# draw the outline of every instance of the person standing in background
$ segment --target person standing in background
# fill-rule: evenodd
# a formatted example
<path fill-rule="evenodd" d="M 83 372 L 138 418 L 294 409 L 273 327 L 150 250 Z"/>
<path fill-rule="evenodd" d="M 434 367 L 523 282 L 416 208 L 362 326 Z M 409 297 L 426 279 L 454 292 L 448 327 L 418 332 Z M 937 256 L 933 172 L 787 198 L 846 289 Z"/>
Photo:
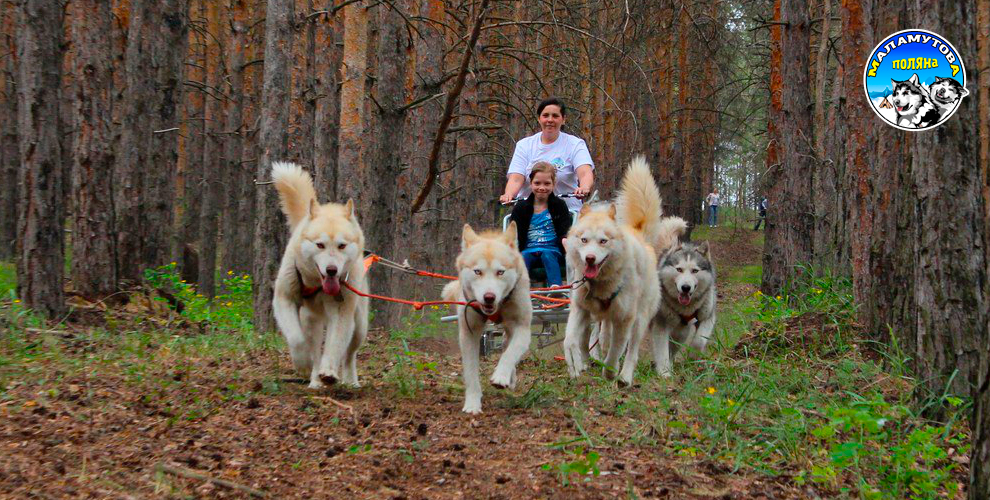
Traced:
<path fill-rule="evenodd" d="M 709 221 L 708 223 L 709 227 L 717 227 L 717 221 L 719 201 L 719 196 L 717 188 L 713 188 L 713 191 L 707 196 L 705 201 L 709 207 Z"/>

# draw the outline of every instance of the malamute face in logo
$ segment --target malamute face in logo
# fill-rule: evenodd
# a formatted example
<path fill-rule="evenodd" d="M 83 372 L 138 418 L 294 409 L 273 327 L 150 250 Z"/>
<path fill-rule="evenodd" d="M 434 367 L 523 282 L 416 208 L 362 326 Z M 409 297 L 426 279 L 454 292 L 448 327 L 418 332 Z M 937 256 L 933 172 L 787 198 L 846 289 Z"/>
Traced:
<path fill-rule="evenodd" d="M 955 112 L 963 98 L 968 95 L 965 85 L 965 66 L 954 47 L 937 34 L 924 30 L 905 30 L 889 36 L 875 47 L 864 71 L 864 89 L 875 113 L 889 124 L 902 130 L 919 131 L 933 128 L 944 122 Z"/>

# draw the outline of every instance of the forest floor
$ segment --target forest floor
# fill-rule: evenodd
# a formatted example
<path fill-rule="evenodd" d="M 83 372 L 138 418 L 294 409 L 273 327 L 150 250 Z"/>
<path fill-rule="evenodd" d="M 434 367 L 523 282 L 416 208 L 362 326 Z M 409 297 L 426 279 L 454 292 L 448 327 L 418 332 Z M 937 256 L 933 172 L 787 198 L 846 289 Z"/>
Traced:
<path fill-rule="evenodd" d="M 11 293 L 11 266 L 0 267 L 0 331 L 0 498 L 152 498 L 339 497 L 401 499 L 491 498 L 667 498 L 671 499 L 888 498 L 962 498 L 967 472 L 966 402 L 945 396 L 930 403 L 945 405 L 948 423 L 925 422 L 909 403 L 914 385 L 904 368 L 903 355 L 857 337 L 847 285 L 840 280 L 823 277 L 784 297 L 762 297 L 758 292 L 763 234 L 744 229 L 701 229 L 694 237 L 710 239 L 718 271 L 719 301 L 717 339 L 707 355 L 694 360 L 677 359 L 673 379 L 659 380 L 644 356 L 633 387 L 624 389 L 592 373 L 572 381 L 551 350 L 524 358 L 515 391 L 497 391 L 486 382 L 497 356 L 483 361 L 484 413 L 475 417 L 460 412 L 463 395 L 455 325 L 437 323 L 441 310 L 410 317 L 403 329 L 372 331 L 358 358 L 363 388 L 310 391 L 291 369 L 284 343 L 278 335 L 258 335 L 247 329 L 218 327 L 226 318 L 214 308 L 212 320 L 193 320 L 137 293 L 126 306 L 108 308 L 74 299 L 75 309 L 63 323 L 48 326 L 24 311 Z M 237 308 L 233 299 L 215 306 Z"/>

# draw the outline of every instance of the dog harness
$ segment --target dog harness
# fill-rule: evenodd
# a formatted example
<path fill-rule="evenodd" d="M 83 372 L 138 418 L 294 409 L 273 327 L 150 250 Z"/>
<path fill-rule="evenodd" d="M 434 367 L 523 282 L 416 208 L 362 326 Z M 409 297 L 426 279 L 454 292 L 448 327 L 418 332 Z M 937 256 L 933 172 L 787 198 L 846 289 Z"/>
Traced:
<path fill-rule="evenodd" d="M 591 290 L 589 290 L 587 296 L 600 302 L 602 305 L 603 310 L 607 310 L 610 308 L 611 304 L 621 291 L 625 285 L 620 285 L 609 297 L 603 298 L 597 297 L 591 294 Z M 594 282 L 590 280 L 587 280 L 589 285 Z"/>
<path fill-rule="evenodd" d="M 681 320 L 682 325 L 686 326 L 690 324 L 692 320 L 697 320 L 698 316 L 699 309 L 694 312 L 690 315 L 686 315 L 678 314 Z"/>

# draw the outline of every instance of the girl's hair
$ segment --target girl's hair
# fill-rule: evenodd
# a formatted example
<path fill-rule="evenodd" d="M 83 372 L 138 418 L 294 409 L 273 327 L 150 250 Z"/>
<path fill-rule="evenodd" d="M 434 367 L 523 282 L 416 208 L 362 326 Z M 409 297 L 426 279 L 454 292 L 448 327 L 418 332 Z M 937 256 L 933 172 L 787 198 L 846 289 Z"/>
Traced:
<path fill-rule="evenodd" d="M 531 183 L 537 173 L 547 173 L 550 175 L 551 181 L 554 185 L 556 182 L 556 169 L 553 165 L 545 161 L 541 161 L 534 164 L 529 175 L 529 179 Z"/>
<path fill-rule="evenodd" d="M 555 97 L 550 97 L 540 102 L 537 107 L 537 116 L 539 117 L 546 106 L 555 105 L 559 107 L 562 116 L 566 116 L 566 107 L 562 99 Z"/>

